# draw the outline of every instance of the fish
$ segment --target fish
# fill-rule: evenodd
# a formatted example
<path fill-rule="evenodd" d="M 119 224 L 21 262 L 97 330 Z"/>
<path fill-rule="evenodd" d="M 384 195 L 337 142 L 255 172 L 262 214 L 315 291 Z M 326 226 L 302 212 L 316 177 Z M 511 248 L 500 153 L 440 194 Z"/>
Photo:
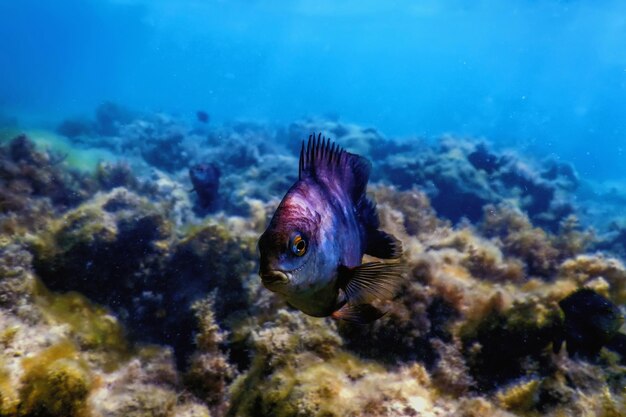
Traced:
<path fill-rule="evenodd" d="M 603 346 L 621 355 L 622 359 L 626 359 L 626 335 L 618 332 L 624 321 L 623 314 L 617 306 L 608 299 L 589 288 L 581 288 L 561 300 L 559 304 L 564 316 L 563 326 L 561 332 L 557 332 L 553 346 L 553 351 L 558 353 L 564 340 L 569 355 L 587 358 L 592 358 L 598 355 Z"/>
<path fill-rule="evenodd" d="M 258 242 L 260 258 L 259 273 L 263 286 L 280 296 L 292 307 L 314 317 L 330 317 L 356 323 L 370 323 L 386 314 L 374 305 L 376 300 L 387 301 L 393 298 L 404 276 L 405 266 L 401 260 L 403 244 L 392 235 L 381 230 L 375 203 L 365 194 L 372 163 L 366 158 L 348 152 L 320 134 L 311 134 L 306 145 L 303 140 L 300 153 L 298 178 L 283 198 Z M 364 253 L 380 260 L 362 263 Z"/>
<path fill-rule="evenodd" d="M 189 176 L 193 186 L 191 191 L 196 193 L 198 198 L 198 202 L 201 208 L 206 209 L 210 207 L 214 204 L 218 197 L 220 174 L 220 170 L 215 164 L 207 163 L 200 163 L 193 166 L 189 169 Z"/>
<path fill-rule="evenodd" d="M 209 122 L 210 118 L 209 114 L 205 111 L 201 110 L 198 110 L 196 113 L 196 117 L 198 121 L 205 124 Z"/>

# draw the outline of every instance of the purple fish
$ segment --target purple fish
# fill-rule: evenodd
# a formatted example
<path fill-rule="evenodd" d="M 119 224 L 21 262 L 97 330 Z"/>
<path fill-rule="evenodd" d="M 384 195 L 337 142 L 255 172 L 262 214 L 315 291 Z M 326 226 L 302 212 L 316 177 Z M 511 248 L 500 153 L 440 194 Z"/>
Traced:
<path fill-rule="evenodd" d="M 346 151 L 320 136 L 311 135 L 306 148 L 303 142 L 299 165 L 299 179 L 289 190 L 278 207 L 268 227 L 259 239 L 260 263 L 259 274 L 265 287 L 283 297 L 291 306 L 317 318 L 328 316 L 353 322 L 366 323 L 380 318 L 384 313 L 370 304 L 375 300 L 388 300 L 392 298 L 400 281 L 404 267 L 397 260 L 402 254 L 401 244 L 396 238 L 380 230 L 375 204 L 367 198 L 366 191 L 371 165 L 367 159 Z M 387 263 L 379 261 L 362 263 L 364 253 L 382 259 L 396 259 Z"/>
<path fill-rule="evenodd" d="M 195 191 L 198 197 L 198 202 L 201 208 L 206 209 L 210 207 L 217 200 L 219 187 L 220 171 L 218 167 L 214 164 L 201 163 L 193 166 L 189 169 L 189 174 L 193 187 L 192 191 Z"/>

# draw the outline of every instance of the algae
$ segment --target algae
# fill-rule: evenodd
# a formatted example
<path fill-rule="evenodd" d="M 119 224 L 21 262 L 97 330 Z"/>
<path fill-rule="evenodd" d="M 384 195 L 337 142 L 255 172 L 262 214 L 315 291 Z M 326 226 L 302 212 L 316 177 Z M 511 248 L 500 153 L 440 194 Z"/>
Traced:
<path fill-rule="evenodd" d="M 5 364 L 0 356 L 0 417 L 5 417 L 14 416 L 17 412 L 17 408 L 19 404 L 19 396 L 12 379 L 10 371 L 5 368 Z"/>
<path fill-rule="evenodd" d="M 33 417 L 87 417 L 91 415 L 88 408 L 87 399 L 93 383 L 87 364 L 80 357 L 76 346 L 68 341 L 56 344 L 44 350 L 33 357 L 24 358 L 22 362 L 24 373 L 20 390 L 20 403 L 18 407 L 18 415 Z"/>
<path fill-rule="evenodd" d="M 48 152 L 52 151 L 64 156 L 64 161 L 69 168 L 76 169 L 85 172 L 94 172 L 100 162 L 115 162 L 118 158 L 115 154 L 107 150 L 100 148 L 96 148 L 82 149 L 77 147 L 68 139 L 53 132 L 44 130 L 27 130 L 21 132 L 29 136 L 38 147 Z"/>
<path fill-rule="evenodd" d="M 61 294 L 52 292 L 47 289 L 38 281 L 36 303 L 48 320 L 54 323 L 62 323 L 68 325 L 70 330 L 70 335 L 83 350 L 90 350 L 103 353 L 102 362 L 103 370 L 109 372 L 117 368 L 121 362 L 128 358 L 130 351 L 122 326 L 109 310 L 90 301 L 84 296 L 75 292 L 70 292 Z"/>

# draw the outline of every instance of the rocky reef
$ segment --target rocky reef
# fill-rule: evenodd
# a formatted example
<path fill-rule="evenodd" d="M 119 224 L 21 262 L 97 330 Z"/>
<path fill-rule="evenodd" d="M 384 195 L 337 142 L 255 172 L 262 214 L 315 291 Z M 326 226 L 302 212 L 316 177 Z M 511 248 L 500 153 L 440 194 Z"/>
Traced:
<path fill-rule="evenodd" d="M 626 354 L 623 319 L 626 296 L 626 271 L 619 232 L 596 233 L 575 196 L 581 182 L 572 166 L 495 149 L 484 142 L 447 137 L 437 141 L 388 139 L 375 129 L 321 119 L 302 120 L 285 127 L 242 123 L 193 127 L 191 123 L 166 115 L 141 115 L 110 103 L 98 108 L 94 117 L 62 122 L 58 130 L 79 149 L 106 148 L 119 154 L 119 162 L 101 162 L 93 172 L 69 168 L 64 154 L 36 146 L 24 134 L 0 145 L 0 416 L 461 416 L 626 416 Z M 281 198 L 296 177 L 299 146 L 312 130 L 324 132 L 350 151 L 369 157 L 373 163 L 371 195 L 377 203 L 382 228 L 402 240 L 408 273 L 395 299 L 380 306 L 387 314 L 369 326 L 309 317 L 289 307 L 259 284 L 255 243 Z M 206 163 L 219 171 L 219 192 L 212 193 L 212 210 L 201 210 L 188 169 Z"/>

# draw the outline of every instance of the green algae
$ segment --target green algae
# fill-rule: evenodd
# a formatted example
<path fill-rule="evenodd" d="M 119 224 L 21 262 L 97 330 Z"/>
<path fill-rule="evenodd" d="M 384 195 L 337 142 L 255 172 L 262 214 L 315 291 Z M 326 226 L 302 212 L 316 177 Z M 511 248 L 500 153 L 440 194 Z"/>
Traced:
<path fill-rule="evenodd" d="M 530 299 L 523 303 L 516 303 L 509 309 L 505 311 L 499 311 L 495 309 L 483 319 L 477 322 L 467 322 L 460 330 L 460 336 L 464 347 L 465 353 L 472 375 L 482 389 L 492 389 L 508 380 L 523 376 L 525 372 L 521 364 L 523 358 L 530 357 L 537 361 L 547 361 L 547 348 L 554 339 L 562 322 L 562 314 L 556 305 L 546 305 L 538 300 Z"/>
<path fill-rule="evenodd" d="M 94 304 L 84 296 L 76 292 L 60 293 L 49 292 L 41 282 L 37 282 L 36 289 L 36 297 L 35 301 L 49 321 L 56 323 L 63 323 L 69 326 L 70 334 L 83 350 L 91 350 L 103 353 L 102 362 L 103 371 L 114 371 L 130 354 L 130 349 L 125 337 L 124 330 L 115 317 L 104 307 Z"/>
<path fill-rule="evenodd" d="M 0 127 L 0 145 L 4 144 L 4 143 L 8 142 L 23 132 L 22 130 L 16 127 Z"/>
<path fill-rule="evenodd" d="M 86 401 L 93 384 L 87 364 L 81 360 L 78 350 L 73 343 L 66 341 L 51 346 L 33 357 L 22 359 L 23 372 L 22 385 L 19 392 L 20 402 L 17 409 L 19 416 L 41 417 L 86 417 L 90 415 Z"/>
<path fill-rule="evenodd" d="M 14 416 L 17 411 L 17 407 L 19 403 L 19 398 L 9 371 L 6 367 L 1 357 L 0 358 L 0 417 L 5 417 Z"/>
<path fill-rule="evenodd" d="M 95 148 L 82 149 L 77 147 L 68 139 L 53 132 L 44 130 L 27 130 L 20 132 L 25 134 L 41 149 L 54 152 L 61 155 L 67 155 L 64 160 L 68 167 L 87 172 L 94 172 L 100 162 L 111 162 L 118 159 L 113 153 L 103 149 Z"/>
<path fill-rule="evenodd" d="M 498 392 L 496 396 L 498 403 L 505 409 L 517 412 L 527 412 L 533 409 L 537 404 L 541 382 L 537 379 L 532 379 L 506 388 Z"/>
<path fill-rule="evenodd" d="M 100 162 L 112 162 L 118 159 L 115 154 L 107 150 L 100 148 L 79 148 L 68 139 L 51 131 L 39 129 L 22 129 L 10 127 L 0 129 L 0 144 L 7 142 L 19 135 L 24 134 L 30 138 L 37 146 L 38 150 L 42 151 L 53 152 L 59 155 L 63 156 L 63 160 L 69 168 L 77 169 L 86 172 L 94 172 Z"/>

